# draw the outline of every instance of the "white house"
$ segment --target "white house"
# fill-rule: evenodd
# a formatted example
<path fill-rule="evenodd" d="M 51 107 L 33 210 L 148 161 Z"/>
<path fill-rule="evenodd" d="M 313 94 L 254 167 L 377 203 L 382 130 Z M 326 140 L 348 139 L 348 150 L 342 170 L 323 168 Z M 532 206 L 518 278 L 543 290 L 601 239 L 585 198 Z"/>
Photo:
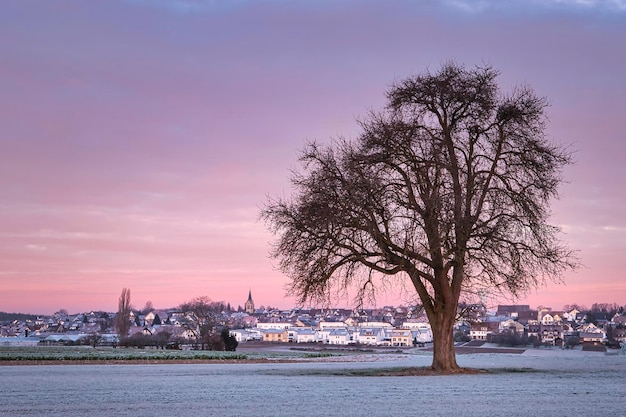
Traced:
<path fill-rule="evenodd" d="M 335 329 L 344 329 L 348 327 L 346 323 L 345 322 L 325 321 L 320 321 L 318 324 L 318 329 L 320 330 Z"/>
<path fill-rule="evenodd" d="M 488 334 L 496 333 L 499 329 L 500 322 L 482 322 L 478 323 L 472 323 L 470 326 L 470 336 L 472 340 L 486 340 Z"/>
<path fill-rule="evenodd" d="M 359 322 L 359 327 L 364 328 L 378 328 L 389 329 L 393 329 L 393 325 L 391 323 L 385 322 L 361 322 L 360 324 Z"/>
<path fill-rule="evenodd" d="M 541 319 L 541 324 L 544 325 L 553 325 L 555 322 L 553 315 L 546 313 Z"/>
<path fill-rule="evenodd" d="M 352 342 L 351 333 L 349 333 L 347 329 L 330 329 L 329 332 L 327 342 L 328 344 L 339 345 L 346 345 Z"/>
<path fill-rule="evenodd" d="M 418 343 L 431 343 L 433 340 L 433 336 L 432 331 L 429 326 L 428 328 L 418 328 L 410 329 L 411 331 L 413 340 Z"/>
<path fill-rule="evenodd" d="M 329 332 L 330 334 L 330 329 L 325 329 L 327 330 L 317 330 L 316 333 L 316 342 L 327 343 Z"/>
<path fill-rule="evenodd" d="M 295 342 L 298 343 L 311 343 L 316 342 L 316 331 L 310 328 L 298 328 L 297 330 L 296 328 Z"/>
<path fill-rule="evenodd" d="M 510 320 L 506 320 L 499 323 L 499 332 L 503 332 L 507 331 L 518 335 L 523 335 L 525 330 L 525 326 L 518 322 L 512 319 L 508 319 Z"/>
<path fill-rule="evenodd" d="M 408 320 L 403 322 L 401 327 L 407 329 L 423 329 L 427 328 L 430 329 L 430 325 L 428 322 L 415 320 Z"/>
<path fill-rule="evenodd" d="M 292 327 L 292 324 L 288 322 L 257 322 L 256 327 L 257 328 L 261 330 L 268 330 L 272 329 L 277 330 L 284 330 L 289 328 Z"/>
<path fill-rule="evenodd" d="M 369 345 L 377 345 L 381 344 L 385 337 L 385 333 L 384 329 L 380 328 L 373 328 L 365 329 L 361 328 L 355 335 L 355 342 L 362 344 Z"/>
<path fill-rule="evenodd" d="M 172 335 L 173 338 L 192 340 L 196 340 L 199 336 L 199 332 L 195 330 L 188 328 L 180 326 L 172 325 L 168 330 Z"/>
<path fill-rule="evenodd" d="M 257 329 L 237 329 L 235 330 L 230 330 L 230 335 L 235 337 L 238 342 L 243 342 L 255 340 L 262 340 L 263 336 L 261 331 Z"/>
<path fill-rule="evenodd" d="M 419 343 L 428 343 L 432 342 L 433 338 L 432 330 L 430 325 L 428 322 L 420 321 L 406 321 L 402 324 L 402 328 L 409 329 L 412 331 L 414 340 L 415 340 Z"/>

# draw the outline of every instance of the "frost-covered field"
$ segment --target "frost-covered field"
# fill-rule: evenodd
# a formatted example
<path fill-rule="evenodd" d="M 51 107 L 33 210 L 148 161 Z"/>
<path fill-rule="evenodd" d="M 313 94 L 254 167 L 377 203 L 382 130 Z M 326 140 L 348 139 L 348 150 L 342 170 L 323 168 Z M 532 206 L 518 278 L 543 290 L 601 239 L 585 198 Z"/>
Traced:
<path fill-rule="evenodd" d="M 117 360 L 121 361 L 142 360 L 213 360 L 246 359 L 251 356 L 235 352 L 195 351 L 170 350 L 110 348 L 93 348 L 85 346 L 75 347 L 47 347 L 37 346 L 35 347 L 18 347 L 12 348 L 0 347 L 0 361 L 80 361 Z"/>
<path fill-rule="evenodd" d="M 131 363 L 131 361 L 175 361 L 214 360 L 218 361 L 297 360 L 330 356 L 340 356 L 340 353 L 315 352 L 294 350 L 283 347 L 277 347 L 261 351 L 253 350 L 230 352 L 198 350 L 177 350 L 118 348 L 95 348 L 84 346 L 69 347 L 63 346 L 45 346 L 19 347 L 0 347 L 0 364 L 10 362 L 30 362 L 34 361 L 61 362 L 79 362 L 118 361 Z"/>
<path fill-rule="evenodd" d="M 401 416 L 416 415 L 439 416 L 560 416 L 586 415 L 626 416 L 626 357 L 576 351 L 527 350 L 524 354 L 490 354 L 458 355 L 461 366 L 490 369 L 490 374 L 446 376 L 396 377 L 348 376 L 351 370 L 408 366 L 427 366 L 431 359 L 429 355 L 362 355 L 348 362 L 337 362 L 329 357 L 320 362 L 261 364 L 73 365 L 31 366 L 0 366 L 0 416 L 257 416 Z"/>

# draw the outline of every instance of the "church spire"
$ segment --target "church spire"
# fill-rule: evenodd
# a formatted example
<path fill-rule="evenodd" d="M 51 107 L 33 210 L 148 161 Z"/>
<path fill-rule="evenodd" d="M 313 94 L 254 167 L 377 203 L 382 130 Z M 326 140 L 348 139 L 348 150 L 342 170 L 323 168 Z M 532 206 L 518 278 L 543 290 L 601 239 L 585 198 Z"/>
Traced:
<path fill-rule="evenodd" d="M 255 311 L 254 303 L 252 299 L 251 292 L 251 290 L 249 290 L 249 295 L 247 300 L 245 304 L 245 309 L 246 313 L 251 314 L 253 314 Z"/>

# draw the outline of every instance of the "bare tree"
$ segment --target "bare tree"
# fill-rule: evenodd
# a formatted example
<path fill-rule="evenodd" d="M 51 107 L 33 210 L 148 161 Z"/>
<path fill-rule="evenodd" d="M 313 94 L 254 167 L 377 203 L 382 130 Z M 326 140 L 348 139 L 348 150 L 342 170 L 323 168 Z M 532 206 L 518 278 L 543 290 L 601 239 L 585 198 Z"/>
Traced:
<path fill-rule="evenodd" d="M 211 350 L 211 339 L 215 334 L 215 327 L 217 323 L 219 314 L 222 310 L 223 302 L 214 302 L 207 296 L 199 296 L 180 305 L 179 309 L 184 312 L 193 312 L 198 321 L 198 335 L 197 340 L 200 345 L 202 350 L 206 348 Z"/>
<path fill-rule="evenodd" d="M 411 284 L 421 301 L 431 324 L 434 338 L 433 371 L 458 372 L 454 349 L 453 328 L 461 295 L 503 292 L 518 295 L 551 279 L 559 280 L 564 270 L 576 267 L 577 259 L 559 239 L 559 229 L 548 223 L 550 199 L 556 197 L 563 167 L 571 162 L 571 154 L 563 147 L 549 143 L 544 134 L 546 100 L 535 95 L 529 87 L 518 87 L 508 95 L 501 94 L 496 81 L 499 72 L 488 66 L 469 69 L 450 61 L 435 73 L 427 72 L 394 84 L 387 93 L 388 105 L 383 111 L 370 113 L 360 124 L 362 132 L 356 140 L 339 139 L 328 145 L 308 144 L 301 155 L 302 171 L 294 173 L 291 179 L 294 191 L 292 199 L 271 199 L 260 215 L 279 239 L 272 250 L 282 269 L 291 279 L 289 293 L 298 296 L 300 302 L 326 300 L 331 289 L 357 288 L 357 304 L 371 296 L 394 277 Z"/>
<path fill-rule="evenodd" d="M 202 324 L 209 319 L 214 310 L 214 302 L 207 296 L 201 296 L 185 302 L 179 306 L 179 309 L 184 312 L 193 312 L 199 320 L 199 324 Z"/>
<path fill-rule="evenodd" d="M 153 304 L 149 299 L 145 304 L 142 310 L 143 315 L 144 314 L 147 314 L 154 310 Z"/>
<path fill-rule="evenodd" d="M 92 333 L 83 339 L 84 343 L 96 348 L 98 344 L 102 341 L 103 337 L 101 334 L 96 333 Z"/>
<path fill-rule="evenodd" d="M 130 302 L 130 289 L 123 288 L 122 292 L 119 298 L 118 309 L 116 317 L 116 325 L 118 332 L 120 340 L 127 336 L 131 325 L 130 320 L 131 307 Z"/>

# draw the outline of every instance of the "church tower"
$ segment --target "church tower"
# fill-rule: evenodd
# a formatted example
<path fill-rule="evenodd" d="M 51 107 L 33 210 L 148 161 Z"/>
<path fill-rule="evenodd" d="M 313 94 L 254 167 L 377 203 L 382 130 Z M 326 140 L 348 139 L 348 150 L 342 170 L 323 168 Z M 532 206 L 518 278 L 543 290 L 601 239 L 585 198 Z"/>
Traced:
<path fill-rule="evenodd" d="M 250 289 L 248 298 L 245 304 L 245 309 L 246 313 L 251 314 L 252 314 L 255 312 L 255 308 L 254 303 L 252 299 L 251 292 L 251 290 Z"/>

